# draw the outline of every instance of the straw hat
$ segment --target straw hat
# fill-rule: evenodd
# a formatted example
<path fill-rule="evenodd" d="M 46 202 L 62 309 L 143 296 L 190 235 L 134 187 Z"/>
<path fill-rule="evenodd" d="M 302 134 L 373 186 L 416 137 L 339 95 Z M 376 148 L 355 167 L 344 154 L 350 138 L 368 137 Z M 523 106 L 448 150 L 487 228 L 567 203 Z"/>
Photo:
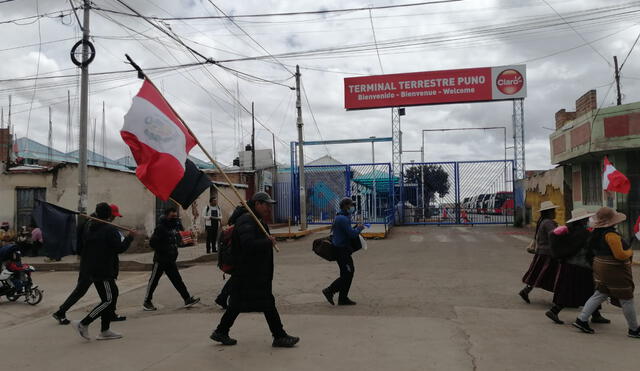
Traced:
<path fill-rule="evenodd" d="M 566 222 L 567 224 L 580 220 L 591 217 L 591 216 L 595 215 L 595 213 L 591 213 L 586 210 L 587 209 L 578 208 L 573 210 L 572 209 L 571 216 L 572 218 Z"/>
<path fill-rule="evenodd" d="M 540 206 L 540 207 L 539 211 L 541 212 L 546 210 L 555 209 L 559 207 L 551 202 L 552 201 L 543 201 Z"/>
<path fill-rule="evenodd" d="M 591 219 L 593 223 L 593 228 L 604 228 L 613 226 L 626 220 L 626 215 L 618 212 L 611 208 L 607 207 L 601 207 L 595 214 Z"/>

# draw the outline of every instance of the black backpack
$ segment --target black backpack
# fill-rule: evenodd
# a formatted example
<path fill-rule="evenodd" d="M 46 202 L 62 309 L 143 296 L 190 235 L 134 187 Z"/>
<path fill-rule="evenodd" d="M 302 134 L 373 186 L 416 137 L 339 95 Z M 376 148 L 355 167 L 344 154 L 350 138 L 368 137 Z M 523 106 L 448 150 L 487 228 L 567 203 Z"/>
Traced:
<path fill-rule="evenodd" d="M 222 230 L 220 242 L 218 248 L 218 260 L 217 265 L 220 270 L 227 274 L 232 274 L 234 269 L 234 258 L 232 254 L 233 238 L 234 237 L 235 225 L 223 226 Z"/>

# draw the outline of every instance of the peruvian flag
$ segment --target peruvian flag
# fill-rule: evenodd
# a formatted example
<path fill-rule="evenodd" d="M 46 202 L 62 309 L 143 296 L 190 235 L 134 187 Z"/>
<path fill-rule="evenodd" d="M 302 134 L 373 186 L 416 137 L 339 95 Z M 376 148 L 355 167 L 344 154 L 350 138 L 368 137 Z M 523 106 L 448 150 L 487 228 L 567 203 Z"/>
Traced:
<path fill-rule="evenodd" d="M 202 192 L 210 187 L 211 183 L 208 177 L 193 164 L 187 157 L 190 150 L 195 146 L 197 142 L 166 100 L 151 82 L 145 79 L 140 91 L 133 99 L 132 105 L 124 118 L 124 125 L 121 131 L 122 138 L 130 148 L 137 165 L 136 174 L 142 183 L 155 195 L 165 201 L 170 198 L 178 202 L 186 209 Z"/>
<path fill-rule="evenodd" d="M 639 216 L 636 222 L 633 230 L 635 235 L 636 239 L 640 240 L 640 218 Z"/>
<path fill-rule="evenodd" d="M 626 176 L 619 171 L 609 162 L 608 157 L 605 156 L 604 159 L 603 182 L 603 190 L 621 193 L 628 194 L 630 190 L 630 182 Z"/>

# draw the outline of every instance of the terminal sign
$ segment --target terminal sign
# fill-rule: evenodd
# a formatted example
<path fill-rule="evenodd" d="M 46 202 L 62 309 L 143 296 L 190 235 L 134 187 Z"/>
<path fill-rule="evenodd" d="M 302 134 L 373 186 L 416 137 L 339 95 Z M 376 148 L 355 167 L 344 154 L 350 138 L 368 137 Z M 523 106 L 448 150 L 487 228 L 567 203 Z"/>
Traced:
<path fill-rule="evenodd" d="M 426 105 L 520 99 L 526 97 L 526 65 L 521 65 L 509 66 L 437 71 L 382 75 L 348 78 L 344 78 L 345 106 L 347 110 Z"/>

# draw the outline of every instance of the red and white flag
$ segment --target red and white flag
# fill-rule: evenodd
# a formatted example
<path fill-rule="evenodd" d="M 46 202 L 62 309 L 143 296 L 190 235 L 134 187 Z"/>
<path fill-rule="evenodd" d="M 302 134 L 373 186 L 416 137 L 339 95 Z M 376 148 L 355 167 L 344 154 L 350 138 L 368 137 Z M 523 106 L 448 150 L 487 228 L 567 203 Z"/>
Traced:
<path fill-rule="evenodd" d="M 633 230 L 635 235 L 636 239 L 640 240 L 640 218 L 639 216 L 636 222 Z"/>
<path fill-rule="evenodd" d="M 121 131 L 122 138 L 130 148 L 137 165 L 136 174 L 143 184 L 154 194 L 164 200 L 168 200 L 177 185 L 184 178 L 188 153 L 196 144 L 196 140 L 190 133 L 155 86 L 145 79 L 140 91 L 133 99 L 132 105 L 124 118 L 124 125 Z"/>
<path fill-rule="evenodd" d="M 626 176 L 619 171 L 611 164 L 606 156 L 604 158 L 603 181 L 603 190 L 621 193 L 628 194 L 630 190 L 630 182 Z"/>

